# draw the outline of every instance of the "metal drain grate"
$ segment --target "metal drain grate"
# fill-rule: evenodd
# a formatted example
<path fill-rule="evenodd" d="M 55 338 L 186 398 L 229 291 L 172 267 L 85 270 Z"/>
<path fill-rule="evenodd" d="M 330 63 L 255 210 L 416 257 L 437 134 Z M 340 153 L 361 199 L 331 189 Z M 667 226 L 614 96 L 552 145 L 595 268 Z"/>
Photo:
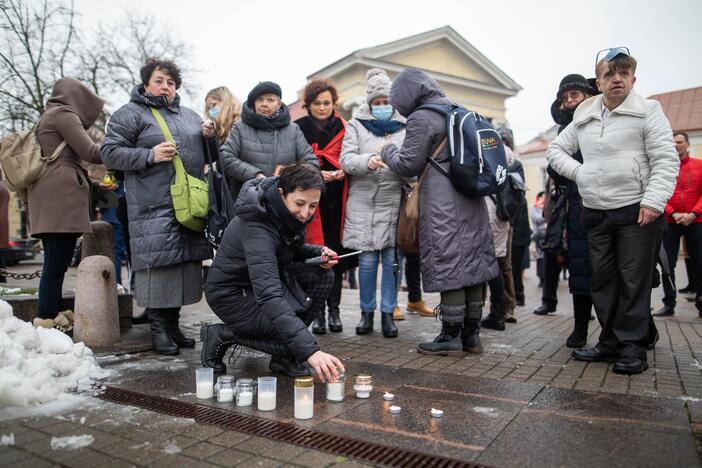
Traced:
<path fill-rule="evenodd" d="M 99 398 L 106 401 L 139 407 L 148 410 L 177 417 L 192 418 L 197 422 L 214 425 L 236 431 L 273 440 L 363 461 L 378 465 L 396 467 L 478 468 L 482 466 L 450 458 L 420 453 L 408 450 L 321 432 L 271 420 L 258 418 L 204 405 L 195 404 L 108 386 Z"/>

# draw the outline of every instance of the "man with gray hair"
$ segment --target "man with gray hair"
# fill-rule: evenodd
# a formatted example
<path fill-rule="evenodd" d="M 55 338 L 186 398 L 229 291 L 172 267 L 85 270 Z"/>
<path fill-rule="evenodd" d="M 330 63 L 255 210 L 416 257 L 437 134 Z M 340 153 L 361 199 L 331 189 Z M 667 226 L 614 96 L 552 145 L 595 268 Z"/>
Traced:
<path fill-rule="evenodd" d="M 662 213 L 675 187 L 679 164 L 675 149 L 670 125 L 657 101 L 644 99 L 634 92 L 636 61 L 623 46 L 602 51 L 605 55 L 596 64 L 597 85 L 603 94 L 587 99 L 577 108 L 572 121 L 549 146 L 548 159 L 552 168 L 561 175 L 576 182 L 583 201 L 583 223 L 588 227 L 588 245 L 592 267 L 591 295 L 602 329 L 597 346 L 573 351 L 572 356 L 581 361 L 616 361 L 613 368 L 614 373 L 637 374 L 648 369 L 646 351 L 649 344 L 650 310 L 652 277 L 658 250 L 666 225 Z M 582 164 L 570 156 L 579 150 L 582 154 Z"/>

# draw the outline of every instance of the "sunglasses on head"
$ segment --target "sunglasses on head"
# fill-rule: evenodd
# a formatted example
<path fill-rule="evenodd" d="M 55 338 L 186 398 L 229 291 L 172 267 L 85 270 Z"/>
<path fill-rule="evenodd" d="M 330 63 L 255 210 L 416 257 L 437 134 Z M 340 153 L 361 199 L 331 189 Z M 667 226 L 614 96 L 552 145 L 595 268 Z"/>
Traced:
<path fill-rule="evenodd" d="M 630 52 L 628 47 L 614 47 L 601 50 L 597 53 L 596 58 L 596 68 L 598 63 L 602 60 L 608 62 L 616 58 L 617 56 L 622 55 L 630 56 Z"/>

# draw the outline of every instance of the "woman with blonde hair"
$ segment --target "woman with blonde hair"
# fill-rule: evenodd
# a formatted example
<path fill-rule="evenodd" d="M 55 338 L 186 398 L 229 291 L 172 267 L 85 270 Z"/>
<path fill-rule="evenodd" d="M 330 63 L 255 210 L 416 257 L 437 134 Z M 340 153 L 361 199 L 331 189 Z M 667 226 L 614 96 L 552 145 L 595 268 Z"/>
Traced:
<path fill-rule="evenodd" d="M 206 96 L 205 101 L 205 107 L 203 116 L 205 120 L 210 119 L 215 123 L 217 133 L 217 137 L 219 144 L 224 144 L 230 132 L 233 125 L 240 120 L 242 109 L 242 104 L 230 91 L 226 86 L 220 86 L 209 91 Z"/>

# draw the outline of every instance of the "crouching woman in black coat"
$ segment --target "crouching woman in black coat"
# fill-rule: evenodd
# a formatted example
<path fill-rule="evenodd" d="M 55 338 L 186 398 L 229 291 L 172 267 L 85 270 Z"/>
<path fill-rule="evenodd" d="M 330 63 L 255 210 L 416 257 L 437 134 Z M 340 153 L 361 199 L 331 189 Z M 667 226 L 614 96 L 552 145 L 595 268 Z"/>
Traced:
<path fill-rule="evenodd" d="M 226 229 L 214 262 L 209 271 L 205 291 L 207 300 L 214 313 L 225 323 L 205 326 L 201 330 L 203 346 L 201 358 L 203 366 L 214 368 L 216 373 L 226 373 L 226 367 L 222 361 L 227 348 L 233 345 L 243 345 L 272 355 L 269 367 L 270 371 L 294 377 L 309 375 L 311 367 L 321 379 L 334 380 L 344 368 L 339 359 L 321 351 L 308 327 L 318 312 L 323 310 L 334 281 L 333 266 L 339 261 L 331 259 L 337 254 L 329 248 L 304 243 L 306 226 L 317 208 L 324 185 L 320 170 L 302 161 L 284 169 L 279 177 L 251 180 L 245 183 L 235 205 L 236 216 Z M 321 265 L 306 265 L 304 260 L 325 255 L 330 261 Z"/>

